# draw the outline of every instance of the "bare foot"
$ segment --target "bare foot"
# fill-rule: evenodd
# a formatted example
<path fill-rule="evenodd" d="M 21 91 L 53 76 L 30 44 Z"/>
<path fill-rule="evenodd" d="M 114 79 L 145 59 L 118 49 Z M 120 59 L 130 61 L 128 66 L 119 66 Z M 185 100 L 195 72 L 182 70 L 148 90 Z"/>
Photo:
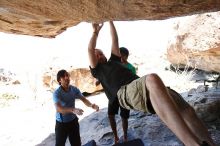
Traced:
<path fill-rule="evenodd" d="M 124 142 L 125 142 L 129 141 L 127 140 L 127 136 L 124 136 Z"/>
<path fill-rule="evenodd" d="M 115 144 L 119 143 L 119 137 L 115 137 Z"/>

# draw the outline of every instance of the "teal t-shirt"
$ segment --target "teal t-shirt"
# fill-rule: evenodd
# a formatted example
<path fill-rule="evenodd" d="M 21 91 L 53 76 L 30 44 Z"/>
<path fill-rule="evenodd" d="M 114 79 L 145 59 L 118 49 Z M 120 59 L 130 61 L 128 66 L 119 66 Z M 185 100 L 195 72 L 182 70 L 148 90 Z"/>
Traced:
<path fill-rule="evenodd" d="M 64 107 L 68 107 L 75 108 L 75 99 L 83 97 L 83 96 L 79 89 L 71 85 L 70 84 L 69 89 L 67 92 L 63 90 L 61 86 L 60 86 L 54 91 L 53 95 L 53 99 L 54 103 L 59 103 Z M 60 122 L 69 122 L 73 120 L 78 117 L 73 113 L 63 114 L 62 114 L 58 112 L 56 112 L 56 120 Z"/>

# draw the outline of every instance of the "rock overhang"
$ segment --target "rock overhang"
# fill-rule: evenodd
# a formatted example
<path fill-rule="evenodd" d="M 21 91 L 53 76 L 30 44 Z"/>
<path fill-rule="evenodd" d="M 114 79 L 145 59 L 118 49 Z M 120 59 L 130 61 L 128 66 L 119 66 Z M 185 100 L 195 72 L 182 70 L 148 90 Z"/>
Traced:
<path fill-rule="evenodd" d="M 190 15 L 208 12 L 214 12 L 220 10 L 220 0 L 159 0 L 155 1 L 135 0 L 101 0 L 103 1 L 97 0 L 40 0 L 36 1 L 28 0 L 0 0 L 0 32 L 35 36 L 49 38 L 53 38 L 63 32 L 68 28 L 76 25 L 82 22 L 103 22 L 111 20 L 122 21 L 149 20 L 162 20 L 170 18 Z"/>

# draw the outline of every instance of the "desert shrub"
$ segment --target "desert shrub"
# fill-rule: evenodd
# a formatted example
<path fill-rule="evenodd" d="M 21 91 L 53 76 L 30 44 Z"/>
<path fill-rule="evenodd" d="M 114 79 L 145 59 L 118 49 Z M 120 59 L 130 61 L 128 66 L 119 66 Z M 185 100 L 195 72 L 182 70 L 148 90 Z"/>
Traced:
<path fill-rule="evenodd" d="M 196 68 L 192 68 L 188 66 L 187 65 L 183 67 L 182 65 L 181 67 L 177 65 L 175 66 L 170 66 L 170 68 L 165 70 L 169 71 L 170 75 L 169 78 L 167 75 L 166 77 L 168 81 L 167 82 L 168 85 L 180 92 L 184 92 L 194 87 L 195 85 L 195 81 L 191 79 L 195 76 L 196 72 Z"/>
<path fill-rule="evenodd" d="M 4 107 L 9 106 L 12 101 L 19 99 L 19 96 L 16 95 L 11 93 L 4 93 L 0 94 L 0 107 Z"/>

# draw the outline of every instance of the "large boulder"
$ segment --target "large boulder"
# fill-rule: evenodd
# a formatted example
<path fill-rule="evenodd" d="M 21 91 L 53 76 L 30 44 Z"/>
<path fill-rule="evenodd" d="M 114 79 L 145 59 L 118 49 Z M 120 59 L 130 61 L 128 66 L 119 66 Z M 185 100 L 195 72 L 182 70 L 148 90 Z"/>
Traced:
<path fill-rule="evenodd" d="M 96 80 L 91 74 L 89 69 L 87 68 L 71 68 L 71 67 L 66 71 L 68 71 L 70 75 L 71 83 L 69 83 L 75 86 L 81 90 L 81 92 L 94 93 L 99 91 L 103 89 L 101 85 L 96 86 Z M 58 83 L 56 79 L 56 75 L 58 71 L 59 70 L 51 67 L 44 73 L 42 77 L 43 83 L 43 85 L 51 91 L 55 91 L 54 90 L 58 85 Z"/>
<path fill-rule="evenodd" d="M 209 13 L 197 15 L 186 17 L 177 21 L 174 28 L 175 32 L 173 36 L 168 45 L 167 52 L 167 57 L 169 61 L 173 64 L 181 64 L 186 65 L 200 69 L 208 71 L 220 72 L 220 21 L 219 16 L 220 18 L 220 12 L 213 13 Z"/>
<path fill-rule="evenodd" d="M 155 1 L 141 0 L 137 1 L 137 0 L 89 0 L 39 0 L 35 1 L 31 0 L 0 0 L 0 31 L 9 33 L 22 34 L 34 36 L 49 37 L 54 37 L 64 31 L 69 27 L 76 25 L 81 22 L 102 22 L 112 20 L 156 20 L 165 19 L 173 17 L 189 15 L 207 12 L 220 10 L 220 0 L 192 0 L 188 1 L 184 0 L 159 0 Z"/>
<path fill-rule="evenodd" d="M 128 120 L 129 124 L 128 133 L 128 141 L 136 138 L 140 138 L 143 142 L 145 146 L 184 146 L 180 141 L 174 134 L 160 119 L 157 115 L 151 115 L 145 114 L 141 112 L 131 110 L 130 117 Z M 114 142 L 114 136 L 112 131 L 110 127 L 107 115 L 107 107 L 97 112 L 90 115 L 86 117 L 80 121 L 80 125 L 81 139 L 83 144 L 84 144 L 93 139 L 95 140 L 98 146 L 111 146 Z M 220 122 L 218 121 L 212 123 L 206 122 L 209 132 L 216 145 L 220 145 L 220 131 L 219 126 Z M 123 140 L 123 131 L 121 125 L 121 118 L 117 114 L 116 119 L 118 134 L 120 138 L 120 142 L 124 141 Z M 89 129 L 88 127 L 89 124 Z"/>
<path fill-rule="evenodd" d="M 146 114 L 137 111 L 131 110 L 130 114 L 130 118 L 128 120 L 129 124 L 128 133 L 128 138 L 129 140 L 137 138 L 143 139 L 142 140 L 146 146 L 165 146 L 170 145 L 181 146 L 183 145 L 175 135 L 168 128 L 160 119 L 156 114 Z M 220 89 L 211 87 L 206 90 L 200 90 L 205 86 L 199 86 L 191 92 L 181 93 L 182 97 L 194 108 L 197 115 L 204 123 L 207 127 L 210 134 L 216 145 L 220 145 L 220 114 L 219 110 L 220 104 Z M 107 115 L 107 108 L 103 108 L 99 112 L 95 112 L 81 120 L 80 123 L 81 138 L 83 143 L 85 143 L 93 139 L 97 142 L 97 145 L 103 146 L 103 145 L 107 146 L 111 146 L 113 144 L 114 136 L 110 127 Z M 117 114 L 116 119 L 118 133 L 121 142 L 123 139 L 123 131 L 121 125 L 121 118 Z M 87 125 L 89 125 L 89 132 Z"/>

